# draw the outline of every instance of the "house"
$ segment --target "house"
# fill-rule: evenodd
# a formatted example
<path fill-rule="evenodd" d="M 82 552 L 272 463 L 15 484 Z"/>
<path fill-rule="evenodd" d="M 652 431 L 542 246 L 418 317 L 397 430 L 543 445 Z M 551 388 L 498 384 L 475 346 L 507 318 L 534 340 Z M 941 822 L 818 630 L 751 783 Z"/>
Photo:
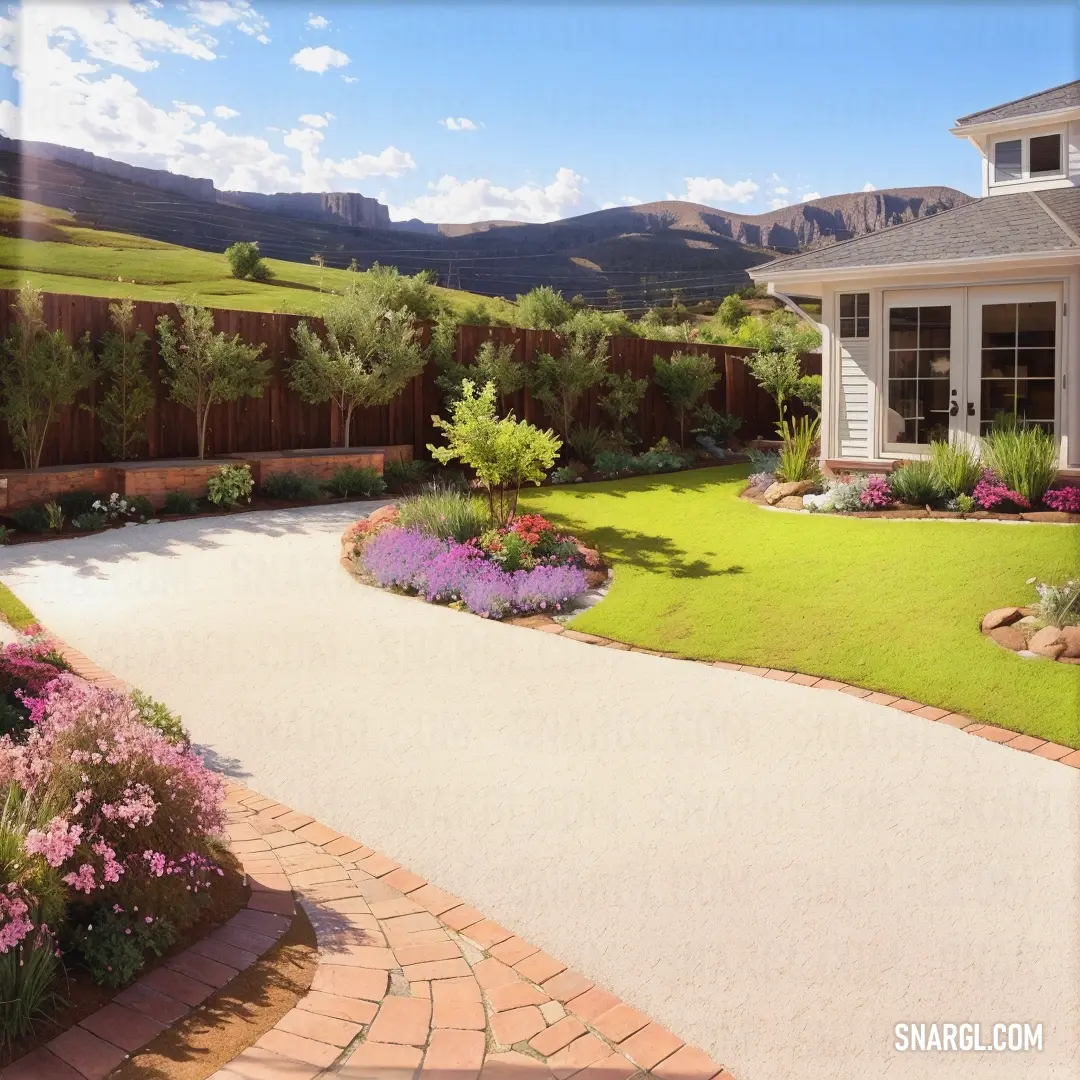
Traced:
<path fill-rule="evenodd" d="M 886 470 L 893 461 L 925 455 L 933 439 L 969 440 L 986 433 L 998 412 L 1015 413 L 1059 436 L 1061 470 L 1080 469 L 1080 332 L 1073 312 L 1080 312 L 1080 85 L 1077 81 L 960 118 L 951 131 L 974 146 L 982 158 L 982 197 L 958 208 L 754 268 L 749 273 L 776 295 L 817 297 L 821 300 L 823 374 L 822 465 L 833 471 Z"/>

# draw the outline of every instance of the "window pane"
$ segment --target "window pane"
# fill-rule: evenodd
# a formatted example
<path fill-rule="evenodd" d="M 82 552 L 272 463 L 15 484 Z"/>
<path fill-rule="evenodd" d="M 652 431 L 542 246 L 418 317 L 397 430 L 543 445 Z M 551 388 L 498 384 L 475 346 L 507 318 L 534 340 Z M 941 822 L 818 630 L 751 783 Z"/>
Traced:
<path fill-rule="evenodd" d="M 948 349 L 950 345 L 951 308 L 947 306 L 935 306 L 919 308 L 919 348 L 941 348 Z"/>
<path fill-rule="evenodd" d="M 999 181 L 1008 180 L 1016 180 L 1021 178 L 1021 139 L 995 143 L 995 180 Z"/>
<path fill-rule="evenodd" d="M 841 318 L 853 318 L 855 315 L 855 294 L 848 293 L 846 294 L 840 294 L 840 314 Z"/>
<path fill-rule="evenodd" d="M 915 348 L 918 343 L 917 333 L 918 327 L 918 308 L 891 308 L 890 313 L 889 345 L 890 349 L 900 349 Z"/>
<path fill-rule="evenodd" d="M 1054 378 L 1056 374 L 1055 369 L 1055 349 L 1019 349 L 1017 355 L 1017 374 L 1019 378 L 1032 377 Z"/>
<path fill-rule="evenodd" d="M 889 374 L 891 378 L 913 378 L 916 374 L 916 359 L 918 354 L 915 350 L 897 351 L 890 350 Z"/>
<path fill-rule="evenodd" d="M 852 317 L 841 317 L 840 322 L 840 336 L 843 338 L 855 337 L 855 328 L 856 320 Z"/>
<path fill-rule="evenodd" d="M 996 413 L 1000 412 L 1013 413 L 1015 406 L 1015 382 L 1011 379 L 984 379 L 982 383 L 981 404 L 981 419 L 992 421 Z"/>
<path fill-rule="evenodd" d="M 1052 422 L 1054 417 L 1055 380 L 1036 380 L 1019 380 L 1017 386 L 1017 412 L 1031 421 L 1039 421 Z"/>
<path fill-rule="evenodd" d="M 915 419 L 918 414 L 918 382 L 914 379 L 890 379 L 889 386 L 889 408 L 905 419 Z"/>
<path fill-rule="evenodd" d="M 1019 346 L 1052 348 L 1056 345 L 1056 304 L 1052 301 L 1033 303 L 1023 303 L 1018 305 L 1018 342 Z"/>
<path fill-rule="evenodd" d="M 865 338 L 869 337 L 869 317 L 860 317 L 856 319 L 856 332 L 855 336 L 861 338 Z"/>
<path fill-rule="evenodd" d="M 1059 134 L 1032 137 L 1029 144 L 1029 175 L 1033 176 L 1058 173 L 1062 171 L 1061 138 Z"/>
<path fill-rule="evenodd" d="M 1016 355 L 1015 350 L 990 350 L 984 349 L 982 353 L 982 377 L 987 378 L 1013 378 L 1015 374 L 1015 361 Z"/>
<path fill-rule="evenodd" d="M 857 310 L 856 314 L 861 317 L 869 317 L 869 293 L 860 293 L 856 294 L 857 306 Z"/>
<path fill-rule="evenodd" d="M 982 307 L 982 348 L 1013 348 L 1016 343 L 1017 304 L 987 304 Z"/>

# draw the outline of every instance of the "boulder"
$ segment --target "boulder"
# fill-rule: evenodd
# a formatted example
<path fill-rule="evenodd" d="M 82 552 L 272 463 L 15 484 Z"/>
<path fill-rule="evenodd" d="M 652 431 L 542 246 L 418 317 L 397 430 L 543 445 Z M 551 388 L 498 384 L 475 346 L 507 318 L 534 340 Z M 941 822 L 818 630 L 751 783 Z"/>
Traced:
<path fill-rule="evenodd" d="M 1011 625 L 1024 616 L 1020 608 L 1014 607 L 1005 607 L 991 611 L 984 616 L 981 625 L 982 631 L 987 634 L 992 630 L 1002 626 L 1007 626 Z"/>
<path fill-rule="evenodd" d="M 1080 626 L 1067 626 L 1062 629 L 1061 633 L 1065 646 L 1062 656 L 1058 658 L 1080 659 Z"/>
<path fill-rule="evenodd" d="M 776 505 L 781 508 L 800 511 L 804 509 L 804 500 L 802 495 L 791 495 L 781 498 Z"/>
<path fill-rule="evenodd" d="M 1066 650 L 1066 644 L 1061 630 L 1057 627 L 1047 626 L 1035 633 L 1028 641 L 1028 648 L 1036 654 L 1056 660 Z"/>
<path fill-rule="evenodd" d="M 369 528 L 380 525 L 392 523 L 397 521 L 399 514 L 397 504 L 390 504 L 377 509 L 365 519 Z"/>
<path fill-rule="evenodd" d="M 764 491 L 764 498 L 769 505 L 776 505 L 784 498 L 808 494 L 814 490 L 815 482 L 811 480 L 787 483 L 775 482 Z"/>
<path fill-rule="evenodd" d="M 1001 626 L 989 631 L 989 636 L 997 643 L 1005 648 L 1015 652 L 1026 650 L 1028 646 L 1023 632 L 1014 626 Z"/>

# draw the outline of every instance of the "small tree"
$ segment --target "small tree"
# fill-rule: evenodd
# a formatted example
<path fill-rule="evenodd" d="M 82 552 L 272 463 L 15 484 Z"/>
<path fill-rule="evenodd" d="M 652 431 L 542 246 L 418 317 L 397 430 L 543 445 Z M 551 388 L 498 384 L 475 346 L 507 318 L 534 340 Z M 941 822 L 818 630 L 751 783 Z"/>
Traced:
<path fill-rule="evenodd" d="M 243 242 L 237 241 L 226 249 L 225 254 L 230 264 L 232 276 L 238 279 L 265 282 L 272 279 L 273 273 L 261 258 L 258 242 Z"/>
<path fill-rule="evenodd" d="M 352 285 L 343 296 L 331 302 L 324 317 L 326 336 L 325 343 L 305 320 L 292 332 L 299 354 L 290 364 L 290 384 L 304 400 L 313 403 L 332 401 L 340 416 L 343 444 L 348 448 L 352 414 L 358 406 L 373 407 L 389 404 L 424 367 L 425 356 L 417 338 L 415 319 L 405 306 L 393 312 L 381 306 L 372 292 Z"/>
<path fill-rule="evenodd" d="M 549 286 L 537 286 L 524 295 L 517 295 L 518 321 L 520 326 L 533 329 L 558 329 L 572 316 L 573 310 L 571 304 L 564 299 L 563 294 Z"/>
<path fill-rule="evenodd" d="M 516 512 L 520 489 L 523 483 L 538 484 L 552 467 L 561 447 L 561 441 L 551 430 L 543 431 L 511 414 L 501 420 L 495 416 L 496 387 L 489 381 L 478 394 L 472 379 L 463 381 L 461 397 L 455 402 L 450 421 L 434 415 L 431 422 L 444 433 L 447 445 L 439 447 L 429 444 L 428 449 L 434 458 L 444 464 L 456 459 L 474 470 L 487 495 L 490 516 L 497 525 L 507 525 Z"/>
<path fill-rule="evenodd" d="M 749 317 L 740 324 L 736 340 L 755 349 L 754 353 L 746 359 L 746 363 L 758 383 L 776 401 L 780 422 L 784 420 L 785 405 L 792 397 L 797 397 L 801 378 L 801 354 L 818 347 L 821 341 L 820 333 L 816 329 L 789 312 L 779 312 L 768 318 Z"/>
<path fill-rule="evenodd" d="M 648 388 L 648 381 L 644 379 L 637 379 L 629 372 L 608 372 L 603 382 L 608 391 L 598 401 L 599 408 L 609 416 L 614 433 L 623 445 L 632 445 L 636 440 L 631 428 L 631 421 L 638 412 Z"/>
<path fill-rule="evenodd" d="M 685 420 L 687 413 L 700 405 L 719 378 L 713 357 L 708 355 L 675 352 L 668 360 L 657 354 L 654 358 L 655 380 L 678 419 L 680 445 L 685 445 Z"/>
<path fill-rule="evenodd" d="M 724 326 L 733 330 L 737 328 L 742 321 L 749 314 L 749 310 L 743 299 L 736 292 L 724 297 L 717 310 L 716 318 Z"/>
<path fill-rule="evenodd" d="M 571 332 L 564 337 L 564 345 L 558 356 L 547 353 L 537 354 L 530 377 L 530 388 L 533 395 L 543 406 L 554 422 L 555 427 L 564 440 L 570 432 L 577 406 L 584 393 L 601 382 L 607 373 L 608 352 L 606 338 L 590 332 Z"/>
<path fill-rule="evenodd" d="M 35 470 L 39 467 L 48 431 L 60 408 L 72 404 L 78 392 L 92 384 L 95 374 L 88 333 L 74 346 L 67 342 L 61 330 L 48 331 L 44 318 L 41 292 L 28 282 L 21 287 L 13 309 L 16 316 L 4 343 L 4 354 L 0 375 L 0 409 L 14 444 L 21 454 L 26 468 Z"/>
<path fill-rule="evenodd" d="M 100 365 L 110 379 L 103 400 L 94 410 L 103 427 L 102 438 L 106 449 L 114 459 L 123 461 L 136 458 L 140 447 L 148 442 L 145 418 L 154 403 L 152 385 L 146 366 L 148 335 L 134 325 L 134 304 L 128 299 L 110 305 L 109 310 L 113 328 L 103 336 Z"/>
<path fill-rule="evenodd" d="M 161 354 L 166 366 L 165 380 L 170 387 L 170 398 L 194 412 L 196 423 L 199 459 L 204 459 L 209 414 L 213 405 L 246 397 L 261 397 L 270 377 L 271 361 L 260 359 L 265 345 L 244 345 L 237 334 L 230 339 L 223 333 L 214 333 L 214 318 L 212 310 L 178 301 L 179 327 L 167 316 L 163 315 L 156 321 Z"/>

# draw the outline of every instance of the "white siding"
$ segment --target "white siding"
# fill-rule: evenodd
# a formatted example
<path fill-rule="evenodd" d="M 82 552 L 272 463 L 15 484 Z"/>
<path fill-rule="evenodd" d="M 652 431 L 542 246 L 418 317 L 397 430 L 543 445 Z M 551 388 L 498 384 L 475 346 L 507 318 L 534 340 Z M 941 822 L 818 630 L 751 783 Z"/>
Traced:
<path fill-rule="evenodd" d="M 1067 158 L 1067 167 L 1070 181 L 1075 185 L 1080 184 L 1080 121 L 1073 121 L 1069 124 L 1066 150 Z"/>
<path fill-rule="evenodd" d="M 840 344 L 840 372 L 837 458 L 869 459 L 872 455 L 870 448 L 870 345 L 868 339 L 841 339 Z"/>

